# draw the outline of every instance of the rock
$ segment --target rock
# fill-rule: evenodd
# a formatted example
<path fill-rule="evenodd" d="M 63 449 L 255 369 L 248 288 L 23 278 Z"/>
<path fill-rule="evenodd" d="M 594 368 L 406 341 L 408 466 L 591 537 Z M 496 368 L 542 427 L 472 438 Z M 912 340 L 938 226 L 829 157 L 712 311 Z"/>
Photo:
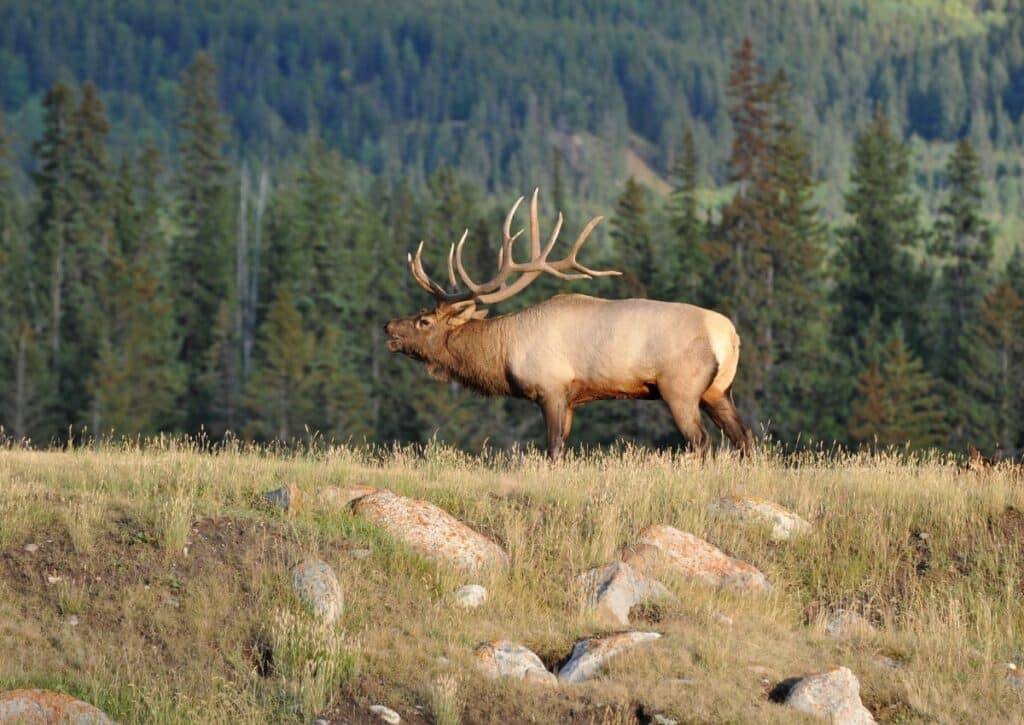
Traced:
<path fill-rule="evenodd" d="M 831 611 L 827 616 L 825 623 L 826 635 L 835 638 L 852 638 L 870 635 L 875 629 L 871 622 L 861 615 L 851 610 L 839 609 Z"/>
<path fill-rule="evenodd" d="M 537 655 L 526 647 L 504 640 L 497 640 L 479 644 L 473 654 L 478 666 L 488 677 L 495 678 L 509 677 L 547 684 L 557 683 L 555 676 L 546 670 L 543 663 Z"/>
<path fill-rule="evenodd" d="M 264 501 L 272 507 L 280 509 L 289 513 L 295 513 L 301 506 L 301 496 L 300 491 L 294 483 L 286 486 L 264 492 L 262 496 Z"/>
<path fill-rule="evenodd" d="M 744 523 L 762 523 L 771 526 L 770 538 L 775 541 L 787 541 L 802 533 L 810 532 L 812 525 L 797 514 L 786 509 L 770 501 L 756 497 L 726 496 L 716 500 L 710 505 L 713 510 L 729 515 Z"/>
<path fill-rule="evenodd" d="M 651 721 L 657 725 L 678 725 L 679 721 L 662 714 L 655 714 Z"/>
<path fill-rule="evenodd" d="M 67 620 L 68 624 L 73 627 L 79 625 L 79 619 L 77 615 L 70 615 Z"/>
<path fill-rule="evenodd" d="M 357 548 L 357 549 L 348 550 L 348 554 L 352 557 L 356 559 L 362 560 L 370 557 L 372 553 L 370 549 L 364 548 Z"/>
<path fill-rule="evenodd" d="M 635 606 L 649 599 L 671 596 L 668 590 L 658 581 L 644 577 L 633 570 L 628 563 L 617 561 L 605 566 L 592 569 L 580 575 L 577 580 L 586 598 L 585 606 L 594 611 L 600 616 L 605 616 L 621 625 L 629 625 L 629 611 Z"/>
<path fill-rule="evenodd" d="M 341 586 L 332 568 L 322 560 L 310 558 L 299 563 L 293 569 L 293 587 L 301 601 L 311 608 L 315 614 L 328 624 L 333 623 L 341 617 L 343 609 L 343 594 Z"/>
<path fill-rule="evenodd" d="M 353 506 L 355 513 L 374 522 L 395 538 L 403 542 L 422 556 L 467 570 L 489 569 L 508 566 L 508 555 L 499 545 L 428 501 L 412 499 L 382 490 L 356 500 Z"/>
<path fill-rule="evenodd" d="M 401 722 L 401 718 L 397 712 L 383 705 L 374 705 L 369 708 L 370 712 L 376 715 L 382 721 L 391 725 L 397 725 Z"/>
<path fill-rule="evenodd" d="M 786 704 L 802 712 L 829 720 L 835 725 L 864 725 L 875 722 L 874 718 L 861 702 L 859 691 L 859 682 L 854 674 L 846 667 L 834 667 L 822 672 L 808 675 L 799 680 L 791 689 L 785 700 Z"/>
<path fill-rule="evenodd" d="M 29 543 L 24 546 L 24 550 L 29 553 L 34 553 L 38 550 L 39 546 L 33 543 Z"/>
<path fill-rule="evenodd" d="M 641 574 L 652 575 L 662 570 L 667 570 L 718 588 L 725 588 L 739 591 L 770 592 L 772 588 L 764 574 L 751 565 L 731 557 L 703 539 L 666 525 L 653 525 L 642 532 L 637 543 L 626 549 L 621 558 Z"/>
<path fill-rule="evenodd" d="M 454 594 L 454 599 L 456 604 L 463 608 L 471 609 L 481 606 L 486 600 L 488 595 L 487 591 L 483 586 L 475 584 L 471 584 L 460 587 Z"/>
<path fill-rule="evenodd" d="M 334 508 L 339 509 L 347 506 L 352 502 L 362 497 L 378 491 L 379 489 L 365 485 L 358 484 L 353 486 L 340 487 L 333 485 L 324 486 L 317 489 L 316 496 L 318 505 L 324 508 Z"/>
<path fill-rule="evenodd" d="M 73 723 L 77 725 L 106 725 L 114 723 L 106 714 L 90 704 L 64 694 L 41 689 L 20 689 L 0 693 L 0 723 Z"/>
<path fill-rule="evenodd" d="M 662 636 L 654 632 L 627 632 L 579 640 L 575 645 L 568 662 L 558 673 L 558 679 L 563 682 L 578 683 L 593 677 L 607 660 L 639 644 L 658 639 Z"/>

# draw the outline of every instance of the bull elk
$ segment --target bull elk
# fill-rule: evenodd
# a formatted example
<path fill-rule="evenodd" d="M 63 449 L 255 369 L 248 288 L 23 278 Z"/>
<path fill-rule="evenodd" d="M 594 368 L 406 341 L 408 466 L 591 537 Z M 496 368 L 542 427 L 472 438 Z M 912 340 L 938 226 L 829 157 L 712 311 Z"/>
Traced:
<path fill-rule="evenodd" d="M 559 295 L 518 312 L 486 320 L 488 310 L 479 308 L 512 298 L 545 272 L 565 281 L 621 274 L 589 269 L 577 261 L 577 254 L 602 217 L 594 217 L 584 227 L 564 260 L 548 261 L 564 221 L 560 212 L 547 245 L 541 247 L 536 190 L 529 208 L 530 261 L 515 262 L 512 247 L 523 231 L 511 234 L 512 221 L 523 199 L 516 200 L 505 220 L 496 276 L 488 282 L 475 283 L 467 273 L 461 256 L 468 232 L 448 251 L 448 289 L 428 277 L 422 265 L 423 241 L 407 261 L 413 277 L 437 302 L 435 309 L 391 320 L 386 325 L 388 351 L 402 353 L 425 364 L 433 377 L 457 382 L 486 396 L 516 396 L 538 403 L 544 415 L 549 456 L 557 460 L 570 433 L 574 407 L 602 399 L 664 399 L 679 430 L 703 458 L 709 441 L 701 419 L 701 408 L 745 456 L 751 452 L 752 436 L 733 403 L 731 389 L 739 359 L 740 340 L 731 321 L 717 312 L 687 304 L 640 299 L 610 300 L 577 294 Z M 458 289 L 456 270 L 466 289 Z"/>

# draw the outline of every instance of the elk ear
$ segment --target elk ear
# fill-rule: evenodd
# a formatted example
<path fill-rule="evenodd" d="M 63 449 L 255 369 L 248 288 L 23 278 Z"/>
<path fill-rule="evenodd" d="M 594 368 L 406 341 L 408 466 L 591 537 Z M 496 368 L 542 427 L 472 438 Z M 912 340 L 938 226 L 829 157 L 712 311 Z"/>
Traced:
<path fill-rule="evenodd" d="M 452 310 L 450 316 L 450 320 L 456 325 L 460 325 L 464 324 L 472 319 L 476 319 L 477 312 L 475 300 L 466 300 L 452 305 Z"/>

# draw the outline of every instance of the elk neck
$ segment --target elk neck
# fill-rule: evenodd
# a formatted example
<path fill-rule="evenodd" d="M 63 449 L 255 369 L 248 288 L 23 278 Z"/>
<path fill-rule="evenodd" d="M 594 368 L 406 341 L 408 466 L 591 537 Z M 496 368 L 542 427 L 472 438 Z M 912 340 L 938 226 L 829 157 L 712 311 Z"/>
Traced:
<path fill-rule="evenodd" d="M 487 396 L 502 396 L 511 393 L 506 371 L 507 351 L 507 316 L 490 320 L 473 320 L 453 330 L 447 337 L 446 360 L 440 361 L 453 378 L 463 385 Z"/>

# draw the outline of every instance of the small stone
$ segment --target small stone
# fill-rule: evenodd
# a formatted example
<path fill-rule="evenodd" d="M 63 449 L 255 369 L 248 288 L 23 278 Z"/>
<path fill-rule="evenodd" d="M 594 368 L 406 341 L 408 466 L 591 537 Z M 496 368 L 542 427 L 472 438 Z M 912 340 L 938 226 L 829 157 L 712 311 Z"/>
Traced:
<path fill-rule="evenodd" d="M 826 635 L 835 638 L 852 638 L 870 635 L 875 629 L 871 622 L 861 615 L 851 610 L 839 609 L 828 613 L 825 624 Z"/>
<path fill-rule="evenodd" d="M 581 586 L 586 599 L 585 606 L 599 615 L 604 616 L 620 625 L 629 625 L 629 612 L 633 607 L 650 599 L 670 596 L 669 591 L 658 581 L 644 577 L 636 572 L 625 562 L 617 561 L 610 564 L 587 571 L 577 577 L 577 581 Z"/>
<path fill-rule="evenodd" d="M 458 568 L 469 571 L 507 567 L 509 562 L 508 554 L 496 543 L 430 502 L 423 500 L 415 500 L 383 490 L 357 499 L 352 506 L 355 513 L 374 522 L 393 537 L 403 542 L 421 556 L 446 563 Z"/>
<path fill-rule="evenodd" d="M 766 524 L 771 526 L 770 538 L 775 541 L 787 541 L 802 533 L 809 532 L 812 528 L 811 524 L 797 514 L 765 499 L 753 497 L 733 496 L 725 496 L 710 503 L 712 510 L 729 515 L 744 523 Z"/>
<path fill-rule="evenodd" d="M 558 679 L 563 682 L 576 683 L 592 678 L 607 660 L 639 644 L 661 638 L 660 634 L 653 632 L 627 632 L 618 634 L 595 637 L 578 641 L 573 648 L 569 661 L 558 673 Z"/>
<path fill-rule="evenodd" d="M 294 513 L 300 508 L 301 502 L 301 496 L 299 488 L 295 484 L 291 484 L 286 486 L 264 492 L 263 497 L 264 501 L 271 506 L 280 509 L 289 513 Z"/>
<path fill-rule="evenodd" d="M 326 562 L 318 559 L 306 559 L 293 568 L 293 587 L 301 601 L 311 608 L 322 620 L 329 624 L 335 622 L 341 617 L 343 609 L 343 592 L 334 572 Z"/>
<path fill-rule="evenodd" d="M 471 609 L 481 606 L 486 600 L 488 595 L 487 591 L 483 586 L 476 584 L 469 584 L 459 588 L 454 594 L 455 603 L 462 608 Z"/>
<path fill-rule="evenodd" d="M 64 694 L 42 689 L 20 689 L 0 693 L 0 723 L 74 723 L 78 725 L 113 725 L 113 721 L 104 713 L 92 705 L 83 701 Z"/>
<path fill-rule="evenodd" d="M 543 663 L 536 654 L 524 646 L 505 640 L 497 640 L 489 642 L 481 643 L 473 653 L 478 667 L 488 676 L 494 679 L 508 677 L 527 680 L 540 683 L 552 684 L 557 681 L 554 675 L 546 670 Z"/>
<path fill-rule="evenodd" d="M 358 549 L 353 549 L 348 552 L 350 556 L 356 559 L 361 560 L 366 559 L 370 557 L 372 553 L 370 549 L 364 548 L 356 548 Z"/>
<path fill-rule="evenodd" d="M 324 508 L 342 509 L 362 497 L 376 492 L 380 489 L 365 485 L 358 484 L 350 486 L 341 487 L 333 485 L 324 486 L 317 489 L 316 495 L 317 503 Z"/>
<path fill-rule="evenodd" d="M 401 722 L 401 718 L 397 712 L 383 705 L 374 705 L 369 708 L 370 712 L 376 715 L 382 721 L 391 725 L 397 725 Z"/>
<path fill-rule="evenodd" d="M 79 619 L 76 615 L 72 615 L 68 617 L 67 621 L 70 626 L 77 626 L 79 623 Z"/>
<path fill-rule="evenodd" d="M 624 551 L 622 559 L 640 573 L 650 575 L 667 570 L 713 587 L 752 592 L 765 593 L 771 591 L 772 587 L 763 573 L 751 565 L 729 556 L 719 549 L 701 538 L 666 525 L 654 525 L 641 532 L 638 542 Z"/>
<path fill-rule="evenodd" d="M 36 543 L 29 543 L 24 546 L 24 550 L 29 553 L 33 553 L 37 551 L 39 547 Z"/>
<path fill-rule="evenodd" d="M 62 581 L 62 577 L 53 575 L 47 575 L 47 583 L 54 584 Z"/>
<path fill-rule="evenodd" d="M 833 667 L 826 671 L 808 675 L 799 680 L 791 689 L 785 700 L 786 704 L 802 712 L 843 725 L 867 725 L 876 721 L 860 700 L 859 682 L 854 674 L 846 667 Z"/>
<path fill-rule="evenodd" d="M 672 718 L 665 715 L 659 714 L 655 714 L 653 717 L 652 722 L 658 725 L 678 725 L 678 720 Z"/>
<path fill-rule="evenodd" d="M 894 658 L 884 655 L 879 654 L 874 657 L 874 661 L 881 666 L 893 670 L 898 670 L 902 669 L 904 665 Z"/>

